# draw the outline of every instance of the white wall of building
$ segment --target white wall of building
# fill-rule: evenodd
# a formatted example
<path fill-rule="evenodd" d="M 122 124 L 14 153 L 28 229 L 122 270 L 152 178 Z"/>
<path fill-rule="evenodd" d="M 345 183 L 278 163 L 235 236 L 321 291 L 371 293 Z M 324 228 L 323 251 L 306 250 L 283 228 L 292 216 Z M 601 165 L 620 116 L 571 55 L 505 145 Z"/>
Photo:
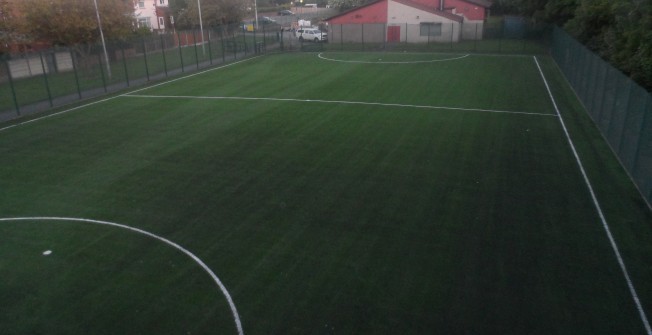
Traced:
<path fill-rule="evenodd" d="M 460 38 L 460 30 L 461 26 L 459 22 L 425 11 L 424 11 L 390 0 L 388 2 L 388 26 L 401 26 L 401 41 L 407 40 L 411 42 L 457 42 Z M 430 23 L 430 27 L 424 25 Z M 429 37 L 427 33 L 430 33 Z"/>

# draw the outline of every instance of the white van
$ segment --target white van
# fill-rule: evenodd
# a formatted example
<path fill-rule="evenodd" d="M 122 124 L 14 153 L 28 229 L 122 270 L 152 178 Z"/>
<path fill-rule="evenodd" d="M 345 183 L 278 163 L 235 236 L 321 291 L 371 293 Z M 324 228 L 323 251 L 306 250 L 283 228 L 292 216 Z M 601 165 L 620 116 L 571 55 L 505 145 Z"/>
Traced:
<path fill-rule="evenodd" d="M 305 4 L 304 7 L 316 8 L 318 7 L 317 4 L 311 3 L 307 3 L 309 4 Z"/>
<path fill-rule="evenodd" d="M 295 35 L 301 42 L 306 41 L 323 42 L 327 41 L 327 33 L 323 32 L 316 28 L 306 27 L 301 27 L 296 31 Z"/>

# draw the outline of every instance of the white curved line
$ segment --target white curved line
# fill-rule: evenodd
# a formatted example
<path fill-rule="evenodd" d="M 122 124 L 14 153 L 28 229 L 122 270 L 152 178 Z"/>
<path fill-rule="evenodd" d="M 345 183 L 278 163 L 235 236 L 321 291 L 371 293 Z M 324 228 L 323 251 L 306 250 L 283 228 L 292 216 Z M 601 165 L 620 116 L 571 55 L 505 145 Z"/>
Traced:
<path fill-rule="evenodd" d="M 374 64 L 408 64 L 429 63 L 436 62 L 449 61 L 461 59 L 470 56 L 470 54 L 468 54 L 453 58 L 439 59 L 432 60 L 416 61 L 364 61 L 342 60 L 334 59 L 323 56 L 321 52 L 317 55 L 321 59 L 337 62 L 350 63 Z"/>
<path fill-rule="evenodd" d="M 165 238 L 141 229 L 121 224 L 105 221 L 80 218 L 54 217 L 16 217 L 14 218 L 0 218 L 0 221 L 17 221 L 40 220 L 63 221 L 70 221 L 91 223 L 110 226 L 124 229 L 142 234 L 160 241 L 182 252 L 191 258 L 205 270 L 219 287 L 229 304 L 239 335 L 244 335 L 240 318 L 235 305 L 231 297 L 226 288 L 221 281 L 209 267 L 204 262 L 191 252 L 177 244 Z"/>

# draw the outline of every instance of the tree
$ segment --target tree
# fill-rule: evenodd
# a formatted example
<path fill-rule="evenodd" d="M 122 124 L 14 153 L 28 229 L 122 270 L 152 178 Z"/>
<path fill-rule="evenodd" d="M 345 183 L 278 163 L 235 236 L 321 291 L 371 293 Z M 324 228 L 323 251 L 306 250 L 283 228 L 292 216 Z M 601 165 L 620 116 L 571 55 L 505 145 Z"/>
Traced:
<path fill-rule="evenodd" d="M 328 0 L 328 4 L 333 8 L 337 8 L 341 11 L 348 10 L 357 7 L 361 6 L 374 0 Z"/>
<path fill-rule="evenodd" d="M 9 52 L 10 46 L 13 43 L 17 42 L 21 39 L 20 35 L 16 32 L 16 22 L 10 2 L 6 0 L 0 0 L 0 55 L 4 54 Z"/>
<path fill-rule="evenodd" d="M 596 52 L 624 72 L 628 74 L 641 85 L 652 91 L 652 5 L 649 0 L 581 0 L 573 18 L 565 25 L 565 29 L 590 49 Z"/>
<path fill-rule="evenodd" d="M 573 18 L 577 9 L 578 5 L 578 0 L 551 0 L 545 4 L 543 11 L 543 20 L 550 23 L 554 23 L 558 25 L 564 25 L 568 21 Z"/>
<path fill-rule="evenodd" d="M 523 15 L 550 23 L 554 23 L 561 26 L 582 43 L 628 75 L 652 92 L 652 0 L 500 0 L 496 0 L 493 10 L 498 13 Z"/>
<path fill-rule="evenodd" d="M 498 13 L 520 15 L 532 18 L 539 21 L 559 24 L 563 24 L 574 16 L 579 0 L 497 0 L 492 7 L 492 12 Z"/>
<path fill-rule="evenodd" d="M 54 45 L 74 46 L 91 44 L 97 42 L 100 35 L 98 27 L 96 13 L 93 1 L 87 0 L 51 0 L 47 1 L 37 0 L 22 0 L 20 6 L 20 11 L 23 15 L 21 30 L 35 40 L 46 41 Z M 97 0 L 100 15 L 104 34 L 107 39 L 115 39 L 123 37 L 129 34 L 133 27 L 133 9 L 131 0 Z"/>
<path fill-rule="evenodd" d="M 10 36 L 10 28 L 12 20 L 12 17 L 10 13 L 9 3 L 5 0 L 0 0 L 0 55 L 5 53 L 9 50 Z"/>

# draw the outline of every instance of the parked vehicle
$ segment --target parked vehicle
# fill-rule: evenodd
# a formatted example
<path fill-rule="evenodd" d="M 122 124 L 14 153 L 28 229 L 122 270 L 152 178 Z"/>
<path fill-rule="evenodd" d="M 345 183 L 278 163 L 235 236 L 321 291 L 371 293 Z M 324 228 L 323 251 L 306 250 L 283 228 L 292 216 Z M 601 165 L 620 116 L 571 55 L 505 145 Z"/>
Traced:
<path fill-rule="evenodd" d="M 294 12 L 293 12 L 289 10 L 281 10 L 276 13 L 280 16 L 289 16 L 294 15 Z"/>
<path fill-rule="evenodd" d="M 299 28 L 295 34 L 297 38 L 301 41 L 307 41 L 322 42 L 327 41 L 327 33 L 321 31 L 321 30 L 314 28 Z"/>
<path fill-rule="evenodd" d="M 260 20 L 261 23 L 263 24 L 267 24 L 276 23 L 276 20 L 273 19 L 269 17 L 265 16 L 263 16 Z"/>

